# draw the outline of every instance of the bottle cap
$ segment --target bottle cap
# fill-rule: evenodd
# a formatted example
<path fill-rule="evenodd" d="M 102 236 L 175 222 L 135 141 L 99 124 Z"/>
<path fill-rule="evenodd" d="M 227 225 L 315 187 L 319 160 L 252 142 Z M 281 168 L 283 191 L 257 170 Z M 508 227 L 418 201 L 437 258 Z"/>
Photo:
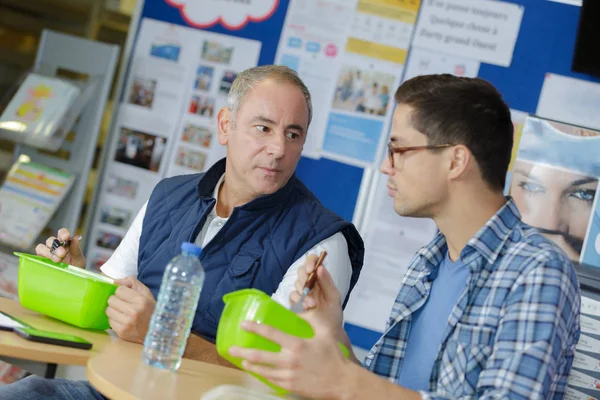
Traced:
<path fill-rule="evenodd" d="M 183 242 L 181 246 L 181 250 L 198 256 L 202 253 L 202 248 L 193 243 L 187 242 Z"/>

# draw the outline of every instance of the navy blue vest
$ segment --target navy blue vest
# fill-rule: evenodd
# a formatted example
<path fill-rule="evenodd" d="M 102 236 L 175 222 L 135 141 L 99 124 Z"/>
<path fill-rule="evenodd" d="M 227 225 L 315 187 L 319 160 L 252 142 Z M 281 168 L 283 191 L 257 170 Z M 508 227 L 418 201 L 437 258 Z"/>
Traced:
<path fill-rule="evenodd" d="M 365 245 L 354 226 L 324 207 L 294 175 L 285 186 L 274 194 L 262 196 L 242 206 L 234 208 L 227 222 L 203 250 L 200 258 L 206 273 L 205 281 L 192 327 L 193 332 L 214 342 L 219 319 L 224 307 L 222 297 L 227 293 L 245 288 L 257 288 L 270 295 L 275 292 L 289 267 L 300 257 L 319 242 L 341 231 L 347 240 L 352 270 L 350 290 L 354 287 L 362 267 Z M 156 298 L 165 268 L 169 261 L 180 253 L 180 244 L 185 241 L 194 242 L 216 202 L 212 195 L 218 181 L 225 171 L 225 158 L 216 164 L 204 174 L 183 175 L 162 180 L 154 189 L 147 206 L 139 245 L 138 266 L 138 279 L 150 289 Z"/>

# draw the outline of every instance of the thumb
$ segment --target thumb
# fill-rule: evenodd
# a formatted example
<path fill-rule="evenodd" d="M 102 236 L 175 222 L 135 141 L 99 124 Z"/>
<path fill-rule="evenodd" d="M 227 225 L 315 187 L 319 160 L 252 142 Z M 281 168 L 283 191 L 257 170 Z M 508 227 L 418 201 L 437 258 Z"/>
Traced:
<path fill-rule="evenodd" d="M 328 271 L 324 266 L 320 266 L 316 271 L 318 282 L 319 288 L 324 301 L 331 302 L 335 302 L 340 303 L 340 298 L 341 296 L 335 284 L 331 275 Z"/>
<path fill-rule="evenodd" d="M 81 265 L 85 266 L 86 261 L 84 256 L 82 252 L 80 244 L 81 236 L 75 236 L 71 241 L 69 248 L 69 252 L 71 257 L 72 264 L 77 265 Z"/>

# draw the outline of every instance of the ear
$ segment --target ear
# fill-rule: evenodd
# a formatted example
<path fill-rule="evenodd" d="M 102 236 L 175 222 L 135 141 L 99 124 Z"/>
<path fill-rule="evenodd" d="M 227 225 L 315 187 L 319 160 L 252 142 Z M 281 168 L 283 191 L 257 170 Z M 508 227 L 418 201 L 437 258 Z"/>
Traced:
<path fill-rule="evenodd" d="M 458 145 L 453 147 L 452 147 L 450 152 L 449 177 L 451 179 L 458 179 L 463 176 L 468 169 L 472 161 L 472 155 L 470 151 L 466 146 L 462 145 Z"/>
<path fill-rule="evenodd" d="M 219 110 L 217 117 L 218 139 L 219 144 L 223 146 L 227 146 L 229 136 L 232 128 L 232 112 L 226 107 L 224 107 Z"/>

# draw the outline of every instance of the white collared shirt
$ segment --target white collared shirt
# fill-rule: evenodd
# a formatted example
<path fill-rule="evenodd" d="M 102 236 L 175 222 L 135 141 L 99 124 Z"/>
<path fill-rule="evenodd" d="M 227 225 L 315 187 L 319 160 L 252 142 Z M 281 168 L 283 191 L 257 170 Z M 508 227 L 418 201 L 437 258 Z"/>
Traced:
<path fill-rule="evenodd" d="M 289 309 L 289 295 L 295 288 L 298 268 L 303 265 L 308 255 L 318 255 L 323 251 L 327 251 L 327 257 L 323 263 L 331 275 L 336 286 L 341 295 L 341 300 L 345 299 L 349 289 L 352 272 L 352 267 L 348 252 L 348 245 L 343 234 L 339 232 L 320 242 L 295 261 L 288 269 L 272 298 Z M 138 262 L 139 243 L 145 214 L 147 206 L 147 201 L 139 211 L 126 234 L 120 244 L 111 256 L 101 268 L 103 273 L 115 279 L 123 278 L 127 276 L 137 276 L 138 270 L 137 260 Z M 219 217 L 216 213 L 216 204 L 209 214 L 195 242 L 203 248 L 207 245 L 227 222 L 228 218 Z M 218 200 L 219 189 L 224 180 L 224 173 L 215 187 L 213 197 Z"/>

